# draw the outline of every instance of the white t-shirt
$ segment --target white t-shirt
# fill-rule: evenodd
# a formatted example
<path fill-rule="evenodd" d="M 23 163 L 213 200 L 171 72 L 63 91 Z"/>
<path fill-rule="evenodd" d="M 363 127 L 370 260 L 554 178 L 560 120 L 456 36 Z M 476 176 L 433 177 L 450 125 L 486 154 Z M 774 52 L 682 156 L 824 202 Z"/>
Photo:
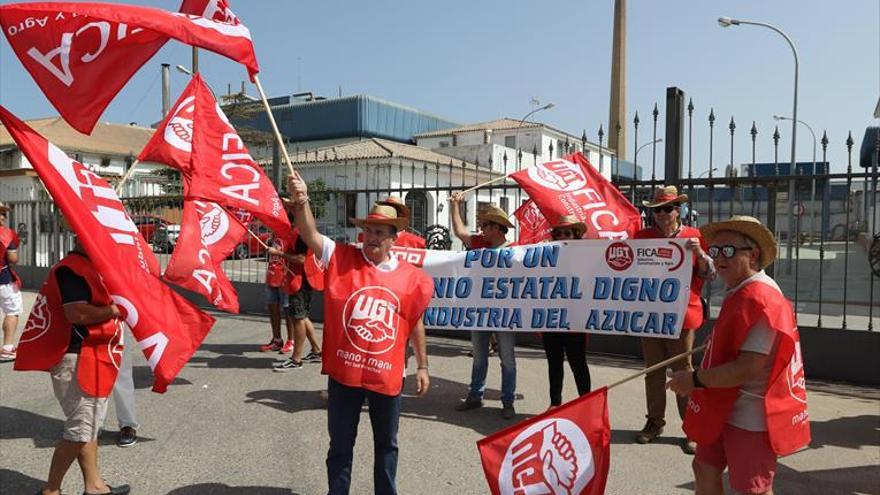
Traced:
<path fill-rule="evenodd" d="M 764 397 L 774 362 L 774 358 L 778 345 L 777 332 L 770 328 L 765 321 L 760 321 L 749 330 L 748 336 L 739 350 L 762 354 L 768 356 L 764 368 L 758 377 L 743 384 L 740 388 L 738 397 L 734 405 L 727 423 L 739 428 L 750 431 L 767 431 Z M 779 290 L 778 285 L 763 270 L 726 292 L 725 299 L 749 283 L 765 283 Z"/>

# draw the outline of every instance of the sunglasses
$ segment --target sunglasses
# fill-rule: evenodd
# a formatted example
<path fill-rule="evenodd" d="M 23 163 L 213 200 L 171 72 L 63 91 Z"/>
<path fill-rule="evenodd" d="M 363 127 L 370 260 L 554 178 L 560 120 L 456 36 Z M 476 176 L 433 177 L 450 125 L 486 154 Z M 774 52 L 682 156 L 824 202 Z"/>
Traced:
<path fill-rule="evenodd" d="M 674 210 L 678 209 L 680 205 L 676 204 L 672 204 L 674 205 L 665 205 L 656 207 L 652 210 L 655 212 L 659 212 L 670 213 Z"/>
<path fill-rule="evenodd" d="M 714 259 L 718 258 L 719 255 L 724 257 L 726 259 L 730 259 L 734 257 L 737 251 L 749 251 L 753 249 L 752 247 L 739 247 L 731 245 L 727 245 L 719 246 L 713 245 L 708 248 L 707 252 L 710 257 Z"/>

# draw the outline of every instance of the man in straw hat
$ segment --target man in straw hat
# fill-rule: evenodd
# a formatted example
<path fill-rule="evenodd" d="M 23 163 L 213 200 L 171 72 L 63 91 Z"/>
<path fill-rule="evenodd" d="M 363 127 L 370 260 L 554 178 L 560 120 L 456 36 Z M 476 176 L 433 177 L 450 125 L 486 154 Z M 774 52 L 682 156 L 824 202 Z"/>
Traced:
<path fill-rule="evenodd" d="M 0 310 L 3 314 L 2 326 L 3 338 L 2 347 L 0 347 L 0 362 L 14 361 L 16 357 L 14 341 L 20 315 L 23 309 L 22 298 L 20 291 L 20 281 L 12 266 L 18 262 L 18 247 L 20 242 L 17 233 L 7 226 L 10 208 L 6 203 L 0 202 Z"/>
<path fill-rule="evenodd" d="M 562 396 L 564 369 L 563 365 L 566 355 L 575 380 L 579 396 L 589 393 L 591 388 L 591 380 L 586 359 L 587 333 L 541 332 L 542 341 L 548 363 L 548 369 L 550 404 L 550 408 L 562 405 Z M 564 215 L 551 228 L 551 236 L 554 241 L 569 241 L 581 239 L 587 229 L 584 223 L 579 221 L 573 215 Z"/>
<path fill-rule="evenodd" d="M 103 494 L 129 494 L 129 485 L 110 487 L 102 478 L 98 464 L 98 437 L 106 415 L 109 396 L 114 387 L 121 358 L 123 324 L 120 312 L 80 243 L 76 242 L 73 250 L 50 270 L 49 276 L 41 289 L 19 347 L 15 369 L 46 371 L 50 373 L 55 394 L 66 418 L 61 438 L 55 446 L 46 486 L 36 493 L 46 495 L 59 495 L 65 475 L 74 461 L 78 462 L 83 475 L 84 495 Z"/>
<path fill-rule="evenodd" d="M 374 204 L 367 217 L 350 220 L 364 232 L 363 247 L 335 243 L 318 232 L 309 206 L 307 184 L 295 171 L 288 181 L 293 200 L 296 224 L 302 238 L 324 268 L 325 285 L 324 298 L 325 310 L 322 373 L 328 374 L 328 425 L 330 444 L 326 462 L 330 494 L 348 494 L 350 488 L 353 451 L 363 401 L 367 398 L 374 441 L 374 494 L 396 494 L 396 475 L 398 455 L 397 437 L 407 341 L 413 346 L 417 362 L 416 391 L 419 396 L 425 394 L 429 386 L 428 364 L 422 316 L 430 301 L 434 289 L 432 279 L 419 269 L 392 256 L 391 249 L 397 234 L 407 223 L 392 206 Z"/>
<path fill-rule="evenodd" d="M 803 365 L 794 310 L 776 283 L 763 270 L 776 259 L 777 247 L 773 234 L 754 217 L 734 216 L 730 220 L 706 225 L 701 230 L 710 244 L 708 251 L 727 290 L 700 368 L 694 371 L 675 372 L 666 386 L 682 396 L 691 395 L 683 429 L 699 444 L 693 464 L 697 493 L 704 495 L 723 494 L 722 473 L 727 466 L 731 488 L 742 493 L 771 494 L 778 455 L 787 455 L 807 445 L 810 439 Z"/>
<path fill-rule="evenodd" d="M 700 297 L 705 280 L 714 279 L 714 268 L 711 261 L 705 252 L 707 246 L 698 229 L 682 225 L 680 218 L 681 204 L 688 200 L 688 196 L 678 193 L 676 186 L 666 186 L 656 191 L 652 201 L 643 201 L 643 205 L 651 210 L 653 225 L 636 232 L 635 239 L 687 238 L 686 248 L 693 253 L 694 267 L 691 280 L 688 306 L 684 317 L 682 332 L 677 340 L 643 337 L 641 343 L 646 367 L 652 366 L 664 360 L 679 354 L 690 351 L 693 347 L 695 331 L 704 323 L 704 307 Z M 636 436 L 636 442 L 643 444 L 651 442 L 664 431 L 666 406 L 665 370 L 661 369 L 645 375 L 647 418 L 645 426 Z M 692 368 L 690 356 L 672 363 L 670 367 L 675 371 Z M 681 446 L 684 452 L 693 455 L 697 446 L 691 439 L 683 438 Z M 677 397 L 677 405 L 680 417 L 684 418 L 687 402 L 686 397 Z"/>
<path fill-rule="evenodd" d="M 399 232 L 395 241 L 395 246 L 408 247 L 412 247 L 425 249 L 426 245 L 425 239 L 419 235 L 411 232 L 406 228 Z M 390 206 L 397 210 L 398 216 L 411 220 L 411 213 L 410 209 L 401 198 L 394 196 L 390 196 L 382 200 L 375 203 Z"/>
<path fill-rule="evenodd" d="M 473 360 L 471 381 L 467 397 L 456 406 L 456 410 L 465 411 L 482 407 L 488 369 L 488 358 L 490 351 L 492 335 L 495 335 L 502 368 L 502 416 L 506 419 L 511 419 L 516 415 L 514 406 L 516 383 L 515 338 L 514 332 L 504 332 L 496 333 L 481 331 L 472 331 L 471 336 Z M 486 248 L 491 249 L 501 248 L 510 245 L 506 238 L 508 230 L 514 227 L 503 210 L 493 205 L 488 205 L 477 213 L 477 223 L 480 233 L 471 235 L 464 224 L 460 212 L 460 203 L 465 200 L 463 194 L 459 192 L 452 195 L 450 212 L 454 233 L 468 249 Z"/>

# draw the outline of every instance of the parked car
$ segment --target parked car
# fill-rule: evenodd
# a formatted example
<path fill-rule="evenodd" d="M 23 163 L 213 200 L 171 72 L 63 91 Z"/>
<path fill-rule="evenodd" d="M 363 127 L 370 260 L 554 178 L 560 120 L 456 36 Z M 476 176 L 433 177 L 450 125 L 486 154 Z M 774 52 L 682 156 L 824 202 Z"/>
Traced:
<path fill-rule="evenodd" d="M 352 242 L 347 233 L 345 228 L 333 223 L 317 223 L 317 228 L 320 233 L 337 242 L 346 243 Z"/>
<path fill-rule="evenodd" d="M 164 253 L 172 253 L 175 247 L 180 234 L 181 225 L 177 224 L 167 224 L 158 228 L 153 236 L 153 250 Z"/>
<path fill-rule="evenodd" d="M 251 222 L 248 227 L 250 231 L 254 233 L 261 241 L 257 241 L 251 234 L 247 234 L 243 241 L 237 245 L 233 252 L 232 257 L 238 259 L 245 259 L 251 257 L 266 255 L 266 249 L 262 244 L 268 244 L 274 235 L 271 230 L 260 222 Z"/>
<path fill-rule="evenodd" d="M 157 244 L 157 240 L 156 236 L 158 231 L 167 227 L 170 223 L 156 215 L 149 214 L 133 215 L 132 219 L 138 230 L 145 240 L 152 245 L 155 251 Z"/>

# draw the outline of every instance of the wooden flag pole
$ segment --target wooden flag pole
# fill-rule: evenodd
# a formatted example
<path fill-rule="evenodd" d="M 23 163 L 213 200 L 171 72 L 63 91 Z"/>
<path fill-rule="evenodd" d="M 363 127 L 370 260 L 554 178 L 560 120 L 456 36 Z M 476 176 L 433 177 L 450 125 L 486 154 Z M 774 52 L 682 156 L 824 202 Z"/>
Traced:
<path fill-rule="evenodd" d="M 254 75 L 254 81 L 267 113 L 268 118 L 273 129 L 275 136 L 286 162 L 290 175 L 294 175 L 295 172 L 285 144 L 281 135 L 270 106 L 260 81 L 258 75 Z"/>
<path fill-rule="evenodd" d="M 269 246 L 264 242 L 241 221 L 238 216 L 231 212 L 224 206 L 220 205 L 227 214 L 231 217 L 242 227 L 259 243 L 268 251 Z"/>
<path fill-rule="evenodd" d="M 475 190 L 494 183 L 507 179 L 513 173 L 504 175 L 479 184 L 465 190 L 460 194 L 466 194 Z"/>
<path fill-rule="evenodd" d="M 639 377 L 660 369 L 663 369 L 672 363 L 685 358 L 697 352 L 699 352 L 707 348 L 708 343 L 707 343 L 689 351 L 679 354 L 654 365 L 628 377 L 608 385 L 607 388 L 609 390 Z"/>
<path fill-rule="evenodd" d="M 135 160 L 117 184 L 115 190 L 118 197 L 121 193 L 124 185 L 127 180 L 131 178 L 135 169 L 139 163 L 139 161 Z"/>

